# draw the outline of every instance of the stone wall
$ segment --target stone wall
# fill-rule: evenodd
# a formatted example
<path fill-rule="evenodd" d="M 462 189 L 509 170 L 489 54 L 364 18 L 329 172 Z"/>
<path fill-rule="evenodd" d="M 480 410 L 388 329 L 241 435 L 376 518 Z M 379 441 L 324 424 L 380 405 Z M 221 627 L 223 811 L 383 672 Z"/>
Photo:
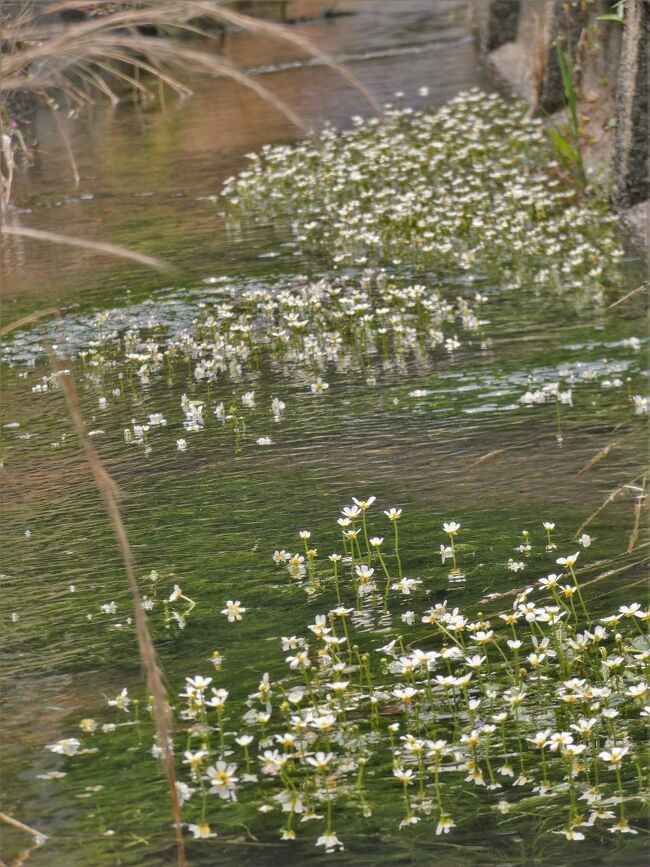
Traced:
<path fill-rule="evenodd" d="M 635 213 L 641 212 L 650 195 L 650 131 L 648 125 L 648 95 L 650 88 L 648 49 L 650 38 L 650 0 L 626 0 L 624 24 L 613 21 L 598 21 L 599 16 L 612 13 L 612 0 L 471 0 L 478 47 L 483 60 L 501 83 L 530 104 L 532 112 L 547 116 L 563 108 L 565 101 L 555 45 L 558 40 L 573 57 L 587 165 L 591 174 L 606 178 L 611 185 L 611 197 L 616 206 L 627 209 L 636 204 Z"/>

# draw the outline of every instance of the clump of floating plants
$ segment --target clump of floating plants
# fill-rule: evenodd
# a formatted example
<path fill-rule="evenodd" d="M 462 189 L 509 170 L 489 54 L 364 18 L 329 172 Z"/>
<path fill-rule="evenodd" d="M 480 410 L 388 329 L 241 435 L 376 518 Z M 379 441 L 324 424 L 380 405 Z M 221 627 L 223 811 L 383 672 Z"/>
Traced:
<path fill-rule="evenodd" d="M 614 233 L 615 219 L 597 199 L 582 199 L 561 181 L 540 120 L 525 119 L 525 107 L 475 90 L 458 95 L 439 110 L 424 112 L 406 108 L 388 111 L 385 121 L 356 119 L 352 130 L 340 132 L 328 127 L 318 140 L 318 148 L 308 142 L 287 146 L 266 146 L 258 153 L 250 153 L 251 167 L 226 182 L 224 192 L 234 215 L 286 215 L 299 247 L 324 253 L 341 266 L 405 264 L 463 274 L 469 280 L 491 276 L 511 286 L 533 283 L 582 291 L 598 299 L 615 262 L 623 255 Z"/>
<path fill-rule="evenodd" d="M 557 424 L 557 439 L 562 441 L 562 429 L 563 407 L 572 407 L 575 389 L 589 383 L 598 383 L 602 391 L 616 392 L 623 391 L 634 410 L 634 415 L 646 415 L 650 410 L 650 399 L 641 395 L 632 393 L 633 378 L 630 374 L 634 368 L 629 360 L 609 360 L 605 359 L 594 363 L 580 361 L 559 365 L 550 381 L 542 375 L 528 374 L 528 389 L 519 398 L 519 404 L 523 407 L 530 407 L 548 404 L 554 405 Z M 620 345 L 631 348 L 637 353 L 641 347 L 641 342 L 638 338 L 632 337 L 620 341 Z"/>
<path fill-rule="evenodd" d="M 538 544 L 550 570 L 509 593 L 493 594 L 462 610 L 442 600 L 432 603 L 430 581 L 405 572 L 402 508 L 377 509 L 375 496 L 346 505 L 338 519 L 340 550 L 323 554 L 309 530 L 297 532 L 295 545 L 271 555 L 291 594 L 298 584 L 308 589 L 312 618 L 293 634 L 277 639 L 277 658 L 264 654 L 278 676 L 262 675 L 258 687 L 241 701 L 230 696 L 240 674 L 229 671 L 227 654 L 206 647 L 206 672 L 189 672 L 177 699 L 175 745 L 186 829 L 194 838 L 211 839 L 228 827 L 228 810 L 276 814 L 278 835 L 287 842 L 303 836 L 329 852 L 343 849 L 351 816 L 408 834 L 427 827 L 432 835 L 463 833 L 464 805 L 471 796 L 474 811 L 499 823 L 534 814 L 539 828 L 572 845 L 603 832 L 633 836 L 646 792 L 641 763 L 648 715 L 648 611 L 632 599 L 609 612 L 596 611 L 579 564 L 593 541 L 584 535 L 579 550 L 560 550 L 553 521 L 540 522 Z M 47 747 L 70 763 L 84 761 L 84 755 L 110 749 L 111 732 L 133 726 L 134 748 L 160 755 L 146 704 L 124 689 L 109 698 L 105 720 L 82 718 L 78 732 Z M 451 519 L 439 529 L 440 556 L 451 581 L 463 572 L 464 525 Z M 259 618 L 261 641 L 267 614 L 237 599 L 223 599 L 220 630 L 235 630 L 243 619 Z M 201 600 L 190 600 L 176 585 L 171 595 L 200 610 Z M 531 535 L 526 531 L 520 550 L 531 550 Z M 56 769 L 42 776 L 50 780 L 66 773 Z M 394 787 L 395 797 L 388 802 L 380 796 Z"/>
<path fill-rule="evenodd" d="M 487 295 L 471 291 L 469 300 L 458 294 L 452 302 L 440 281 L 419 282 L 381 268 L 366 268 L 356 275 L 297 277 L 289 282 L 230 284 L 225 277 L 207 295 L 199 289 L 190 296 L 73 318 L 66 326 L 64 339 L 49 325 L 38 326 L 3 348 L 2 361 L 29 368 L 19 375 L 30 382 L 33 394 L 44 394 L 57 385 L 58 374 L 44 374 L 36 365 L 43 352 L 43 341 L 53 342 L 77 363 L 77 371 L 88 392 L 95 394 L 95 421 L 99 423 L 119 413 L 125 442 L 148 453 L 165 437 L 182 453 L 191 446 L 191 436 L 211 426 L 220 427 L 239 453 L 245 445 L 270 446 L 276 439 L 268 433 L 294 411 L 283 388 L 304 393 L 306 400 L 317 400 L 327 393 L 331 376 L 355 379 L 366 387 L 404 381 L 404 374 L 420 376 L 457 358 L 459 353 L 490 347 L 490 307 Z M 602 346 L 614 357 L 576 359 L 572 353 L 558 366 L 539 365 L 507 372 L 465 371 L 447 376 L 465 386 L 471 376 L 482 412 L 486 407 L 483 391 L 488 392 L 490 410 L 535 410 L 539 405 L 550 404 L 545 413 L 556 417 L 558 437 L 562 437 L 563 418 L 573 405 L 607 401 L 620 411 L 628 404 L 628 414 L 647 415 L 649 399 L 633 392 L 638 388 L 641 339 L 632 337 Z M 160 412 L 160 386 L 177 386 L 177 408 Z M 393 402 L 439 396 L 435 389 L 417 387 L 393 397 Z M 270 372 L 280 393 L 267 394 L 263 384 Z M 455 393 L 442 387 L 450 412 L 455 410 Z M 144 395 L 149 396 L 147 412 L 142 407 Z M 620 357 L 621 350 L 630 350 L 629 357 Z M 92 435 L 105 433 L 100 427 Z"/>
<path fill-rule="evenodd" d="M 427 366 L 437 357 L 453 354 L 461 345 L 461 337 L 482 341 L 481 309 L 486 297 L 472 291 L 469 300 L 459 296 L 449 302 L 437 285 L 425 285 L 394 276 L 381 269 L 367 269 L 358 276 L 292 280 L 290 285 L 239 287 L 222 286 L 214 291 L 209 302 L 199 302 L 190 321 L 176 328 L 168 311 L 158 317 L 150 310 L 134 321 L 118 311 L 98 314 L 93 323 L 94 339 L 68 346 L 68 353 L 79 357 L 82 377 L 99 390 L 99 411 L 103 411 L 114 401 L 148 387 L 155 381 L 172 383 L 175 377 L 182 378 L 189 392 L 180 398 L 185 432 L 202 431 L 209 414 L 231 429 L 237 451 L 247 428 L 246 412 L 256 406 L 254 382 L 262 367 L 303 387 L 306 394 L 317 397 L 328 390 L 327 375 L 357 375 L 372 383 L 385 370 Z M 123 434 L 127 442 L 149 448 L 153 429 L 167 427 L 165 414 L 154 412 L 143 418 L 133 418 Z M 282 398 L 276 395 L 269 405 L 269 418 L 279 422 L 286 407 Z M 36 393 L 47 392 L 54 379 L 47 375 L 31 388 Z M 177 440 L 179 451 L 188 448 L 184 435 Z M 269 445 L 271 437 L 257 437 L 257 445 Z"/>

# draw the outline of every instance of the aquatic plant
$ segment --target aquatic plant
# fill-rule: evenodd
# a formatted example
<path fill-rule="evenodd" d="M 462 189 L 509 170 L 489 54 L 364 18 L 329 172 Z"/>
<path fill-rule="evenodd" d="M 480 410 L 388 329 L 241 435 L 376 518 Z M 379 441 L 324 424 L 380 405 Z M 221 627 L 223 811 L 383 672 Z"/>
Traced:
<path fill-rule="evenodd" d="M 226 182 L 223 190 L 235 222 L 238 216 L 272 215 L 285 218 L 300 249 L 320 251 L 339 266 L 413 265 L 428 271 L 462 274 L 471 282 L 486 276 L 517 286 L 529 280 L 564 290 L 583 290 L 591 297 L 597 296 L 612 274 L 612 266 L 623 254 L 614 231 L 615 219 L 597 199 L 582 200 L 558 178 L 554 161 L 540 121 L 529 119 L 498 97 L 475 90 L 462 93 L 435 112 L 389 107 L 384 123 L 354 117 L 353 129 L 341 132 L 326 127 L 316 148 L 311 142 L 287 146 L 266 146 L 250 156 L 251 166 Z"/>
<path fill-rule="evenodd" d="M 342 550 L 320 555 L 310 530 L 297 532 L 298 552 L 275 550 L 271 559 L 286 577 L 289 595 L 299 586 L 308 591 L 313 620 L 278 642 L 285 668 L 268 658 L 278 676 L 262 675 L 257 689 L 240 700 L 233 698 L 227 658 L 214 652 L 211 675 L 189 673 L 179 694 L 174 742 L 185 828 L 197 840 L 213 840 L 230 809 L 244 815 L 275 813 L 278 836 L 286 842 L 307 836 L 330 853 L 344 848 L 351 813 L 406 833 L 420 823 L 439 836 L 463 830 L 463 802 L 471 792 L 477 813 L 510 823 L 520 815 L 536 815 L 542 829 L 572 844 L 605 830 L 613 834 L 636 835 L 635 821 L 647 792 L 641 767 L 648 706 L 649 612 L 634 600 L 606 612 L 590 597 L 596 578 L 587 581 L 578 565 L 593 540 L 584 534 L 581 549 L 557 556 L 555 521 L 540 521 L 540 534 L 524 532 L 523 554 L 535 547 L 548 562 L 546 573 L 509 592 L 491 594 L 461 611 L 443 598 L 431 603 L 431 590 L 441 591 L 462 565 L 464 524 L 450 519 L 440 529 L 442 568 L 427 565 L 424 578 L 406 578 L 401 568 L 409 549 L 397 525 L 404 520 L 402 509 L 391 507 L 370 521 L 377 499 L 367 495 L 344 507 L 337 521 Z M 134 729 L 139 749 L 160 756 L 160 744 L 147 742 L 148 722 L 132 714 L 135 698 L 125 689 L 107 700 L 107 721 L 82 719 L 77 734 L 47 746 L 71 767 L 95 750 L 108 751 L 117 730 Z M 247 610 L 240 601 L 227 600 L 221 613 L 235 628 L 242 617 L 264 619 L 264 609 Z M 392 781 L 402 797 L 402 816 L 375 795 Z M 453 560 L 449 574 L 443 566 L 446 558 Z"/>
<path fill-rule="evenodd" d="M 180 403 L 186 433 L 202 431 L 209 415 L 230 428 L 236 451 L 240 450 L 247 428 L 246 418 L 255 407 L 255 391 L 245 385 L 253 384 L 263 366 L 304 384 L 305 391 L 316 398 L 328 392 L 327 374 L 361 375 L 368 383 L 395 365 L 405 365 L 410 358 L 423 367 L 461 348 L 460 332 L 470 340 L 482 340 L 480 313 L 486 298 L 477 293 L 471 302 L 459 296 L 449 303 L 438 286 L 411 283 L 386 271 L 366 269 L 360 276 L 293 280 L 289 287 L 284 281 L 274 286 L 224 287 L 193 307 L 184 304 L 177 321 L 170 315 L 148 311 L 139 319 L 108 311 L 97 314 L 92 323 L 95 338 L 75 344 L 67 341 L 70 354 L 79 359 L 83 379 L 99 392 L 98 407 L 104 413 L 112 402 L 122 403 L 155 381 L 181 381 L 192 397 L 184 391 Z M 158 411 L 124 426 L 124 442 L 151 450 L 152 431 L 167 428 L 167 418 Z M 286 403 L 276 396 L 271 398 L 269 415 L 278 424 L 285 415 Z M 53 381 L 48 375 L 31 389 L 45 394 Z M 20 355 L 6 347 L 4 358 L 19 360 Z M 181 452 L 189 446 L 185 436 L 176 445 Z M 268 445 L 268 437 L 253 436 L 258 445 Z"/>
<path fill-rule="evenodd" d="M 281 280 L 274 283 L 222 281 L 207 294 L 198 289 L 188 297 L 67 318 L 63 335 L 52 324 L 35 327 L 3 345 L 0 360 L 25 368 L 20 374 L 35 394 L 47 394 L 57 379 L 38 370 L 45 340 L 65 347 L 105 424 L 116 422 L 126 444 L 147 454 L 170 438 L 180 453 L 192 448 L 192 438 L 216 424 L 237 453 L 250 446 L 273 446 L 268 424 L 279 425 L 296 410 L 296 398 L 301 392 L 325 413 L 329 412 L 330 381 L 348 379 L 361 383 L 366 391 L 392 382 L 393 402 L 417 410 L 435 400 L 439 411 L 456 412 L 456 383 L 465 393 L 470 373 L 449 373 L 439 382 L 435 370 L 460 358 L 480 357 L 489 346 L 496 321 L 489 296 L 476 292 L 468 298 L 449 292 L 441 281 L 416 282 L 390 270 L 365 268 L 360 274 Z M 594 351 L 608 353 L 604 359 L 585 346 L 567 347 L 565 362 L 531 364 L 508 371 L 471 374 L 478 400 L 483 391 L 491 396 L 477 405 L 477 410 L 537 412 L 539 407 L 554 406 L 545 414 L 556 419 L 556 434 L 559 439 L 576 408 L 613 404 L 619 417 L 647 414 L 647 398 L 640 394 L 642 338 L 626 337 Z M 279 379 L 279 387 L 292 391 L 292 402 L 259 388 L 267 372 Z M 160 386 L 175 386 L 176 399 L 160 412 Z M 425 380 L 426 387 L 395 388 L 405 373 Z M 144 413 L 140 399 L 147 394 L 149 409 Z"/>

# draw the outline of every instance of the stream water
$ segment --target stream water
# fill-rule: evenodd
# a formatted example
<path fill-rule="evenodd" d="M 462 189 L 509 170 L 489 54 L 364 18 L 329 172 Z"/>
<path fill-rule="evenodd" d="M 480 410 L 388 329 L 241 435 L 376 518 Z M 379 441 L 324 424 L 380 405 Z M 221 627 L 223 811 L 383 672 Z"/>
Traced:
<path fill-rule="evenodd" d="M 139 576 L 158 570 L 164 594 L 177 582 L 198 604 L 184 630 L 171 633 L 152 612 L 152 627 L 172 695 L 180 691 L 185 675 L 210 674 L 213 650 L 223 653 L 232 696 L 243 697 L 282 663 L 277 638 L 303 630 L 315 611 L 308 595 L 278 578 L 270 558 L 275 549 L 299 546 L 297 532 L 308 527 L 324 552 L 338 540 L 334 520 L 351 497 L 377 496 L 381 510 L 401 506 L 406 573 L 427 574 L 434 599 L 461 605 L 514 586 L 508 566 L 525 529 L 543 546 L 542 520 L 554 520 L 560 549 L 574 550 L 573 534 L 611 491 L 643 474 L 642 423 L 629 399 L 642 388 L 644 333 L 640 300 L 607 310 L 609 304 L 639 282 L 644 263 L 625 240 L 618 281 L 597 303 L 541 290 L 532 281 L 515 290 L 483 281 L 487 341 L 442 355 L 434 364 L 411 361 L 375 377 L 366 370 L 329 373 L 327 393 L 311 395 L 308 379 L 264 364 L 235 390 L 255 390 L 239 455 L 229 427 L 209 421 L 199 437 L 184 433 L 180 397 L 199 388 L 185 377 L 160 378 L 99 405 L 102 389 L 89 377 L 79 379 L 82 408 L 98 450 L 121 492 L 121 504 Z M 64 320 L 38 325 L 7 340 L 2 361 L 2 747 L 2 809 L 50 836 L 47 844 L 29 853 L 33 865 L 169 864 L 175 859 L 168 805 L 153 763 L 122 737 L 61 779 L 40 778 L 67 761 L 43 748 L 77 730 L 81 717 L 103 718 L 107 698 L 139 688 L 141 675 L 122 564 L 101 501 L 90 480 L 59 390 L 39 388 L 49 370 L 41 352 L 45 338 L 74 352 L 98 337 L 97 312 L 110 311 L 118 329 L 157 316 L 183 328 L 228 285 L 234 298 L 246 288 L 291 285 L 331 275 L 330 263 L 317 253 L 297 252 L 283 223 L 249 219 L 233 234 L 218 198 L 223 181 L 246 166 L 244 153 L 297 137 L 287 121 L 258 98 L 225 80 L 196 80 L 192 98 L 158 107 L 99 106 L 67 127 L 81 180 L 74 188 L 65 152 L 46 113 L 34 116 L 34 164 L 19 174 L 10 220 L 20 225 L 121 243 L 171 263 L 164 275 L 71 249 L 6 237 L 0 243 L 3 322 L 56 306 Z M 348 0 L 349 16 L 309 19 L 294 26 L 352 69 L 381 103 L 436 107 L 470 86 L 490 87 L 478 69 L 464 2 L 449 0 Z M 534 818 L 488 828 L 469 800 L 454 815 L 460 835 L 440 838 L 423 830 L 396 833 L 399 816 L 388 824 L 351 815 L 337 827 L 347 846 L 338 863 L 576 864 L 576 851 L 557 836 L 541 842 Z M 354 114 L 370 114 L 361 96 L 330 70 L 287 46 L 236 32 L 227 36 L 221 50 L 244 68 L 257 70 L 269 87 L 318 129 L 327 121 L 346 128 Z M 646 545 L 642 537 L 630 558 L 623 558 L 634 522 L 634 488 L 624 489 L 589 525 L 594 550 L 583 554 L 600 578 L 593 592 L 599 607 L 641 596 Z M 309 864 L 327 858 L 309 842 L 279 843 L 277 816 L 230 817 L 218 840 L 189 843 L 190 864 Z M 642 864 L 644 839 L 601 834 L 578 851 L 581 864 Z M 468 529 L 466 581 L 449 583 L 439 562 L 440 526 L 452 517 Z M 562 379 L 575 382 L 573 404 L 564 410 L 560 440 L 553 405 L 521 406 L 523 392 Z M 125 445 L 122 429 L 154 412 L 165 414 L 169 427 L 150 436 L 151 453 Z M 219 612 L 227 599 L 242 599 L 248 616 L 234 629 Z M 10 864 L 26 839 L 12 829 L 4 834 L 2 858 Z M 526 582 L 551 569 L 540 557 L 527 562 Z M 390 779 L 377 787 L 388 810 L 398 790 Z M 269 410 L 273 396 L 284 400 L 287 409 L 277 424 Z M 447 281 L 451 299 L 468 289 L 467 280 Z M 318 13 L 323 4 L 309 1 L 297 13 Z M 591 458 L 609 445 L 604 459 L 584 471 Z M 190 448 L 180 453 L 175 442 L 186 435 Z"/>

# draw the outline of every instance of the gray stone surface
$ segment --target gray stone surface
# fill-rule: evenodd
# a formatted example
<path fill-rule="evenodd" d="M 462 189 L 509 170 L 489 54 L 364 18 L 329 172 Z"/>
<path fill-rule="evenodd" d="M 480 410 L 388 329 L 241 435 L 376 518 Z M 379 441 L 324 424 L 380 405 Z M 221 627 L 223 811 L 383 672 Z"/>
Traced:
<path fill-rule="evenodd" d="M 621 221 L 630 234 L 632 238 L 638 246 L 645 250 L 646 254 L 650 257 L 650 206 L 650 201 L 644 201 L 630 208 L 625 209 L 621 214 Z M 650 269 L 650 258 L 649 259 L 648 265 Z"/>
<path fill-rule="evenodd" d="M 518 25 L 521 5 L 520 0 L 488 0 L 489 6 L 487 23 L 486 46 L 488 53 L 507 43 L 513 41 L 517 38 Z"/>
<path fill-rule="evenodd" d="M 535 104 L 536 98 L 533 77 L 530 67 L 530 56 L 524 43 L 520 41 L 512 41 L 501 46 L 489 54 L 487 60 L 488 69 L 498 82 L 499 86 L 522 98 L 531 105 Z"/>
<path fill-rule="evenodd" d="M 623 208 L 647 200 L 650 195 L 649 173 L 650 152 L 648 114 L 648 100 L 650 85 L 648 66 L 648 42 L 650 38 L 650 2 L 646 0 L 627 0 L 626 14 L 616 96 L 616 112 L 617 122 L 613 163 L 614 203 Z"/>
<path fill-rule="evenodd" d="M 547 34 L 545 62 L 540 94 L 539 108 L 547 112 L 555 112 L 565 105 L 565 97 L 556 46 L 556 40 L 573 61 L 576 57 L 578 44 L 588 19 L 588 6 L 580 0 L 554 0 L 550 17 L 550 26 Z"/>

